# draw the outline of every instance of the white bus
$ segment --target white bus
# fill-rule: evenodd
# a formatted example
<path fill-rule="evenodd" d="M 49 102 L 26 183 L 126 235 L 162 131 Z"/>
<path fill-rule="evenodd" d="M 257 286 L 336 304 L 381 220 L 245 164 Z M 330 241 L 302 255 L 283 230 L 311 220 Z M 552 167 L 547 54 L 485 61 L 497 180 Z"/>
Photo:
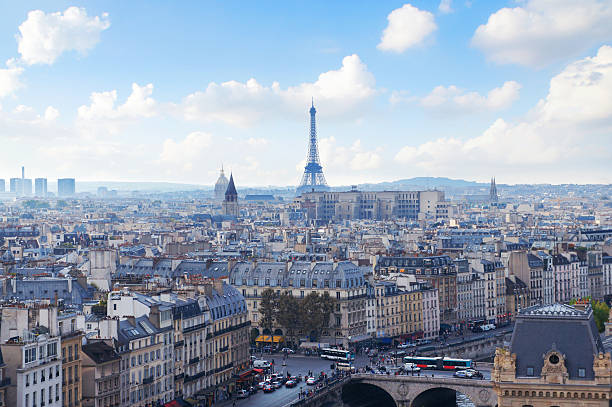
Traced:
<path fill-rule="evenodd" d="M 354 361 L 355 357 L 351 352 L 347 350 L 327 348 L 322 349 L 320 354 L 321 358 L 334 361 L 343 362 L 349 362 Z"/>

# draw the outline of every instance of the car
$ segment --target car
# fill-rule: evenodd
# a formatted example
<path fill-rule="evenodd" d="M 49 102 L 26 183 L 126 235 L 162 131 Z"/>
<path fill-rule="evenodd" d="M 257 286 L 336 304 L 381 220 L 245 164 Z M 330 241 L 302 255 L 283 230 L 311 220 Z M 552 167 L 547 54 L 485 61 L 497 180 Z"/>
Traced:
<path fill-rule="evenodd" d="M 270 384 L 276 389 L 280 388 L 282 387 L 282 383 L 279 381 L 274 381 Z"/>
<path fill-rule="evenodd" d="M 266 384 L 269 384 L 265 381 L 264 381 L 257 383 L 257 388 L 261 390 L 262 389 L 263 389 Z"/>
<path fill-rule="evenodd" d="M 239 399 L 245 399 L 249 397 L 250 395 L 250 393 L 246 390 L 242 389 L 237 391 L 236 397 Z"/>
<path fill-rule="evenodd" d="M 253 355 L 252 356 L 251 354 L 250 359 L 252 362 L 258 359 L 257 356 Z"/>
<path fill-rule="evenodd" d="M 301 375 L 300 377 L 296 376 L 291 376 L 290 379 L 291 380 L 297 383 L 301 382 Z"/>
<path fill-rule="evenodd" d="M 281 353 L 293 354 L 296 352 L 293 349 L 289 348 L 285 348 L 287 347 L 281 349 Z"/>
<path fill-rule="evenodd" d="M 286 387 L 288 388 L 292 388 L 296 386 L 297 384 L 297 382 L 293 380 L 288 380 L 285 384 Z"/>
<path fill-rule="evenodd" d="M 267 369 L 271 367 L 271 363 L 269 361 L 265 360 L 257 360 L 253 361 L 253 367 Z"/>
<path fill-rule="evenodd" d="M 266 393 L 274 392 L 275 390 L 275 389 L 272 385 L 268 383 L 269 384 L 265 384 L 263 388 L 263 392 Z"/>
<path fill-rule="evenodd" d="M 403 367 L 405 371 L 410 372 L 420 372 L 421 370 L 422 369 L 415 364 L 413 363 L 405 363 Z"/>
<path fill-rule="evenodd" d="M 477 378 L 481 379 L 484 377 L 482 373 L 480 371 L 473 369 L 465 369 L 466 377 L 471 378 Z"/>
<path fill-rule="evenodd" d="M 454 373 L 454 377 L 461 378 L 469 378 L 465 370 L 459 370 Z"/>
<path fill-rule="evenodd" d="M 315 385 L 317 381 L 316 380 L 314 377 L 308 377 L 306 381 L 306 384 L 309 385 Z"/>

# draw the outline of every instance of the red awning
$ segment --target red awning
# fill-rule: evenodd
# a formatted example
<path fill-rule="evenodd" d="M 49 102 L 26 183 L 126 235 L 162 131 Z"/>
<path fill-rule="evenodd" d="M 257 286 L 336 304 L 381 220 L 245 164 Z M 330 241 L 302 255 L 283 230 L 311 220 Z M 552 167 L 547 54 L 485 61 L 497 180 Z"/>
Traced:
<path fill-rule="evenodd" d="M 181 406 L 178 401 L 174 400 L 169 402 L 165 404 L 164 403 L 164 407 L 181 407 Z"/>
<path fill-rule="evenodd" d="M 263 369 L 252 369 L 253 371 L 260 374 L 264 372 Z"/>

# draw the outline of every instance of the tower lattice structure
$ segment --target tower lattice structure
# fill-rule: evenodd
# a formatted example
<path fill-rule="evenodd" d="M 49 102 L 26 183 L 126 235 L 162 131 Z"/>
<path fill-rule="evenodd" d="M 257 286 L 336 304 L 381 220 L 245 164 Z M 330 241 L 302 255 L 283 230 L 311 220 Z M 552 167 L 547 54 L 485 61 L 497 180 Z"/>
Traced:
<path fill-rule="evenodd" d="M 299 186 L 297 189 L 297 194 L 299 195 L 305 192 L 316 191 L 328 191 L 329 189 L 325 179 L 319 157 L 318 148 L 316 128 L 316 110 L 313 102 L 310 109 L 310 128 L 309 145 L 307 159 L 307 163 Z"/>

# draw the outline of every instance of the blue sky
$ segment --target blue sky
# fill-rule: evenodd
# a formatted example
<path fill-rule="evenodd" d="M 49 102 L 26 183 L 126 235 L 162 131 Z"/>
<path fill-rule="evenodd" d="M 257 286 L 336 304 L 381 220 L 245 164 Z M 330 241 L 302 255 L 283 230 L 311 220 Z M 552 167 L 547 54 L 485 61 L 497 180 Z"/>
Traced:
<path fill-rule="evenodd" d="M 0 23 L 0 178 L 16 177 L 22 164 L 30 177 L 75 177 L 80 180 L 165 181 L 212 184 L 222 163 L 242 185 L 295 185 L 300 179 L 306 154 L 309 100 L 314 97 L 318 113 L 318 131 L 325 176 L 331 185 L 386 181 L 417 176 L 443 176 L 484 181 L 495 175 L 500 183 L 612 182 L 612 97 L 612 26 L 612 1 L 584 0 L 472 1 L 406 2 L 142 2 L 1 2 Z"/>

